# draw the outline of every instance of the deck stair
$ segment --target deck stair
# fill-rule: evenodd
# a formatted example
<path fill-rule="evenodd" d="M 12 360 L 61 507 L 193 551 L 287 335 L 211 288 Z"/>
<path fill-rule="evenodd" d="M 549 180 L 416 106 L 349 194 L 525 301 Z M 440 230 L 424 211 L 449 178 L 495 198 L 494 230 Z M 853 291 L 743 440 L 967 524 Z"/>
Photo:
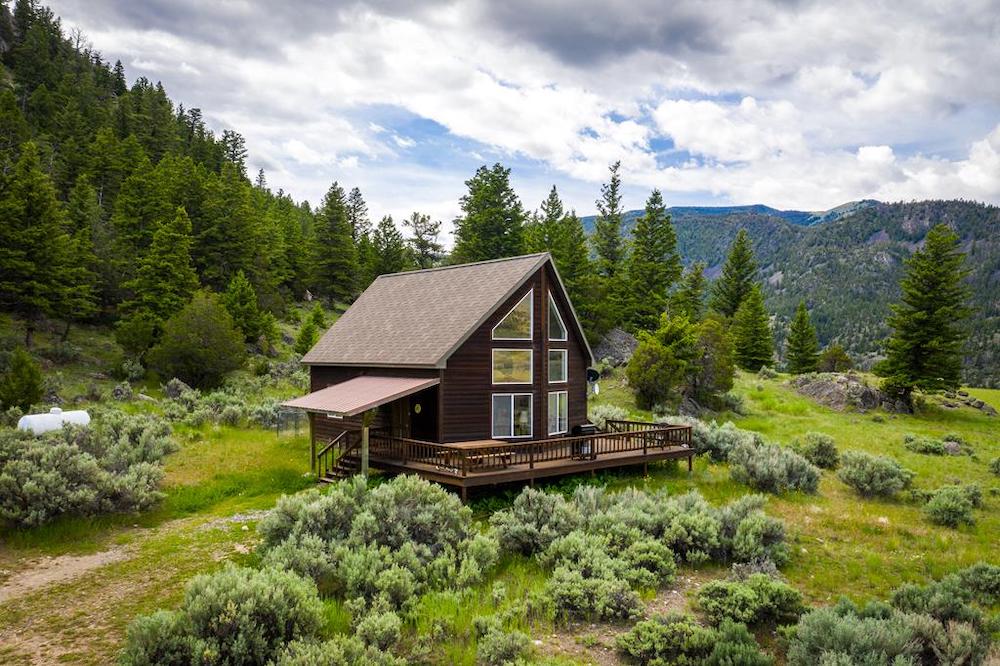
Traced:
<path fill-rule="evenodd" d="M 344 431 L 325 445 L 315 456 L 314 463 L 318 481 L 326 483 L 334 483 L 360 473 L 361 468 L 360 451 L 360 434 L 352 431 Z"/>

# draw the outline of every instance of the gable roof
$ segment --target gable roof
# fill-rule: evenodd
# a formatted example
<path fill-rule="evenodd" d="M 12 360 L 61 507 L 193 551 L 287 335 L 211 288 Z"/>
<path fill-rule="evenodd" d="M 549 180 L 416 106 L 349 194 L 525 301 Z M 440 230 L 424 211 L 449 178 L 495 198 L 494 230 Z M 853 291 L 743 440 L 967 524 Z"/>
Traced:
<path fill-rule="evenodd" d="M 378 277 L 301 360 L 306 365 L 350 365 L 392 367 L 444 368 L 449 357 L 505 301 L 551 258 L 548 252 L 503 259 L 384 275 Z M 581 339 L 583 335 L 574 311 L 573 318 Z"/>

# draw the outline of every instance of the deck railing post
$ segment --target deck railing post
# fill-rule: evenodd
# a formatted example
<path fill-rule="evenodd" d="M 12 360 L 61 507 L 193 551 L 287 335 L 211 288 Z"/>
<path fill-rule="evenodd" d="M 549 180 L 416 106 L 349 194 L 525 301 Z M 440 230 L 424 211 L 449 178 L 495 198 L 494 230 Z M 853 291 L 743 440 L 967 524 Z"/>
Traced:
<path fill-rule="evenodd" d="M 534 442 L 529 442 L 528 448 L 529 458 L 529 469 L 534 469 L 534 450 L 535 446 Z"/>

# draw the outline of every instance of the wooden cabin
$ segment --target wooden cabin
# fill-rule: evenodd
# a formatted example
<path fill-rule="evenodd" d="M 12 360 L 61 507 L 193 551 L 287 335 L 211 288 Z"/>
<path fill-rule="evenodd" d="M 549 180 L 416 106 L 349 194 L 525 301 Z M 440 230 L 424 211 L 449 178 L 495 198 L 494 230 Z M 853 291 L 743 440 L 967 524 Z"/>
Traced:
<path fill-rule="evenodd" d="M 504 259 L 379 276 L 301 360 L 310 368 L 311 393 L 284 404 L 308 412 L 314 463 L 322 479 L 340 478 L 358 471 L 365 448 L 371 465 L 389 472 L 410 472 L 463 489 L 471 487 L 679 457 L 690 457 L 690 428 L 628 422 L 609 422 L 607 432 L 597 432 L 587 419 L 588 369 L 594 359 L 579 321 L 549 254 L 543 253 Z"/>

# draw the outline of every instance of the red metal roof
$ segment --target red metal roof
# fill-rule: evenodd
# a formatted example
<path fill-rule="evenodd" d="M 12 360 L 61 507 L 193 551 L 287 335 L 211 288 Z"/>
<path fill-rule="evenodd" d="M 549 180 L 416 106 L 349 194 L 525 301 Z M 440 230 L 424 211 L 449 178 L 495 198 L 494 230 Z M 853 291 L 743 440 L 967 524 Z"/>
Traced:
<path fill-rule="evenodd" d="M 348 380 L 282 403 L 286 407 L 296 408 L 314 412 L 353 416 L 400 398 L 439 384 L 439 378 L 420 378 L 364 375 Z"/>

